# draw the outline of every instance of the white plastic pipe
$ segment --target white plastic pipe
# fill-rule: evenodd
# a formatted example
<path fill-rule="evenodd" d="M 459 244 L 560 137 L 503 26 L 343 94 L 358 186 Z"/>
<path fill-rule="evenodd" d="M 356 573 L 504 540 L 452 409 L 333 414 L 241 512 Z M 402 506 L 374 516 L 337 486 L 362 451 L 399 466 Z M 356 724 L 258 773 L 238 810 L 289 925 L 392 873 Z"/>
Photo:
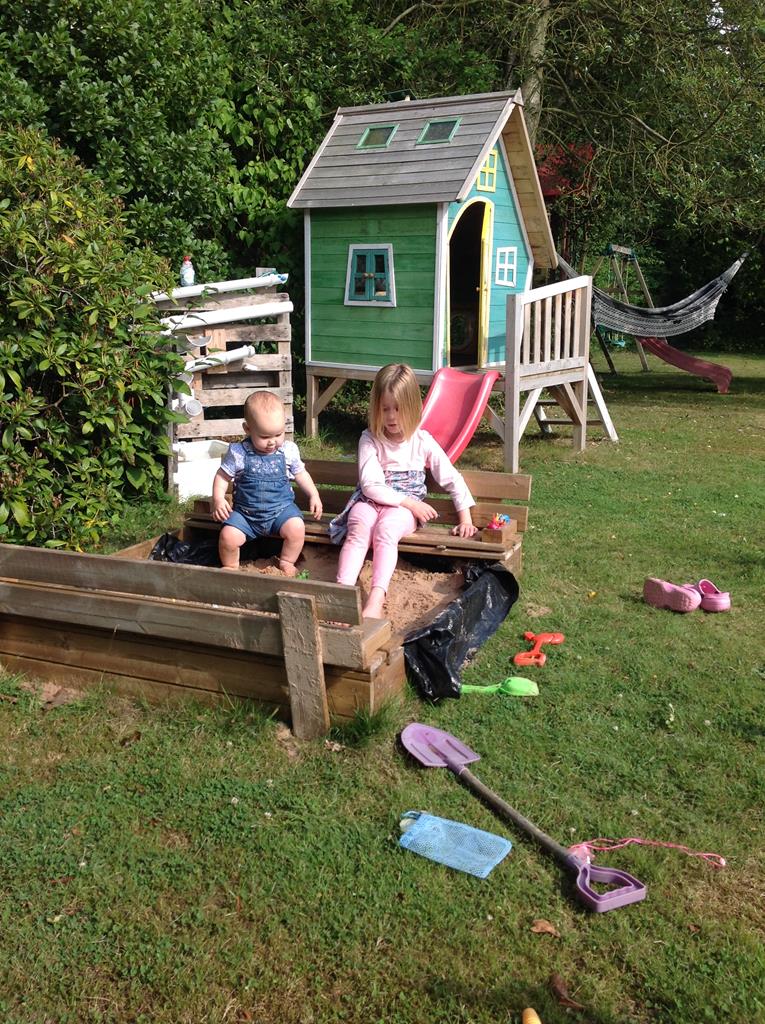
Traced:
<path fill-rule="evenodd" d="M 275 316 L 292 312 L 294 308 L 292 302 L 268 302 L 219 310 L 207 311 L 189 311 L 183 314 L 162 318 L 161 323 L 166 327 L 161 333 L 165 335 L 221 324 L 229 324 L 241 321 Z"/>
<path fill-rule="evenodd" d="M 171 410 L 176 411 L 180 411 L 191 417 L 199 416 L 203 411 L 203 407 L 200 401 L 193 396 L 179 394 L 175 394 L 171 401 Z"/>
<path fill-rule="evenodd" d="M 209 353 L 208 355 L 191 360 L 185 364 L 185 373 L 182 379 L 186 379 L 186 375 L 214 367 L 226 365 L 255 355 L 256 351 L 255 346 L 250 345 L 231 350 Z M 190 376 L 186 383 L 192 382 Z"/>
<path fill-rule="evenodd" d="M 275 286 L 286 283 L 288 279 L 288 274 L 270 274 L 257 277 L 206 283 L 190 286 L 175 288 L 169 294 L 162 292 L 152 293 L 151 298 L 156 302 L 184 299 L 203 295 L 212 297 L 216 294 L 227 293 Z"/>

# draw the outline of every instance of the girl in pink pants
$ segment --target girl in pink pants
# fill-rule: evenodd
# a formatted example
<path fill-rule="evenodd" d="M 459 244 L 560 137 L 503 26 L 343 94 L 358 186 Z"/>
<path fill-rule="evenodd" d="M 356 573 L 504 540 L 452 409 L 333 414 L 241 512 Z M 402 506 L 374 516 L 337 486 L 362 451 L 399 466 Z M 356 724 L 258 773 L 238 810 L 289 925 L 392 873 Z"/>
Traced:
<path fill-rule="evenodd" d="M 428 469 L 438 484 L 453 499 L 459 522 L 451 531 L 455 536 L 470 537 L 476 532 L 469 509 L 475 504 L 463 479 L 433 437 L 419 427 L 422 410 L 421 394 L 413 370 L 404 364 L 390 364 L 379 371 L 373 384 L 369 412 L 369 427 L 362 435 L 358 447 L 359 484 L 346 509 L 330 525 L 330 533 L 337 542 L 345 536 L 338 564 L 337 582 L 355 585 L 370 546 L 373 552 L 371 590 L 363 609 L 364 617 L 382 618 L 385 596 L 397 562 L 399 541 L 419 526 L 437 518 L 438 512 L 426 502 L 425 476 Z"/>

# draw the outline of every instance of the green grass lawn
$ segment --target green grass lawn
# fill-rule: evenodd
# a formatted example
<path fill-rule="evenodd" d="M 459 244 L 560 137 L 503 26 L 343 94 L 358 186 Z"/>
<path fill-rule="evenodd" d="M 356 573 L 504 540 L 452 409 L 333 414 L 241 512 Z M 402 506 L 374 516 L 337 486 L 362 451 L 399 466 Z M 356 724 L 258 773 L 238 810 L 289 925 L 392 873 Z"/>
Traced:
<path fill-rule="evenodd" d="M 4 1024 L 318 1022 L 407 1024 L 519 1022 L 523 1007 L 535 1006 L 544 1024 L 765 1021 L 765 737 L 763 625 L 763 437 L 765 433 L 765 359 L 725 356 L 735 376 L 730 395 L 650 359 L 655 372 L 641 375 L 635 355 L 621 354 L 618 378 L 604 378 L 604 392 L 622 443 L 602 441 L 594 427 L 586 453 L 575 455 L 566 439 L 525 439 L 520 463 L 535 478 L 520 597 L 507 620 L 464 675 L 470 683 L 491 683 L 508 676 L 524 630 L 561 630 L 567 638 L 532 675 L 541 690 L 536 699 L 471 697 L 427 707 L 411 692 L 403 705 L 331 743 L 298 744 L 254 708 L 147 707 L 101 692 L 47 711 L 10 676 L 0 684 L 0 769 L 3 816 L 0 837 L 0 1018 Z M 627 870 L 648 883 L 646 902 L 602 916 L 580 910 L 557 866 L 487 810 L 446 772 L 417 770 L 396 750 L 395 733 L 415 719 L 452 731 L 482 755 L 475 774 L 563 844 L 604 836 L 642 836 L 724 855 L 725 870 L 667 848 L 630 846 L 598 860 Z M 415 807 L 511 837 L 514 851 L 484 882 L 397 849 L 399 816 Z M 708 577 L 733 594 L 731 614 L 681 616 L 651 609 L 640 598 L 647 574 L 681 582 Z M 361 424 L 327 414 L 324 452 L 349 451 Z M 500 469 L 500 445 L 482 433 L 464 456 L 464 465 Z M 561 1006 L 550 979 L 556 974 L 582 1010 Z M 551 922 L 559 936 L 531 931 L 539 918 Z"/>

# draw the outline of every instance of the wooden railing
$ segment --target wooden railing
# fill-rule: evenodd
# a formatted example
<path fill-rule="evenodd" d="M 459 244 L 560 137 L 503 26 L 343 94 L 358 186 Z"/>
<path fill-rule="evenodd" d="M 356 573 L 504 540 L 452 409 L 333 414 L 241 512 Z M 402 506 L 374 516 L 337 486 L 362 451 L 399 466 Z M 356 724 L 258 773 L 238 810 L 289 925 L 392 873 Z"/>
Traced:
<path fill-rule="evenodd" d="M 505 470 L 518 473 L 518 444 L 542 390 L 547 387 L 574 421 L 574 447 L 582 451 L 586 437 L 586 413 L 592 279 L 585 276 L 508 296 L 505 375 L 505 422 L 504 426 Z M 520 392 L 530 392 L 521 410 Z"/>

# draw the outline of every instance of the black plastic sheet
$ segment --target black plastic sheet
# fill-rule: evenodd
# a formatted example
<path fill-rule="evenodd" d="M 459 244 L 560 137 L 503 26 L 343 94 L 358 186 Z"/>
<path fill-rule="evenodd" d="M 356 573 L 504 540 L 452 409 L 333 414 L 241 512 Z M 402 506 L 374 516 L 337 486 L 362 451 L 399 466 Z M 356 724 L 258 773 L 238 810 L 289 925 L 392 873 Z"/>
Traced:
<path fill-rule="evenodd" d="M 447 697 L 460 697 L 461 685 L 460 672 L 462 667 L 496 631 L 509 612 L 519 595 L 519 587 L 515 576 L 499 562 L 488 566 L 470 566 L 466 572 L 466 590 L 428 625 L 409 635 L 404 642 L 404 651 L 409 678 L 426 699 L 434 701 Z"/>
<path fill-rule="evenodd" d="M 221 568 L 218 551 L 218 536 L 206 536 L 183 541 L 176 534 L 168 532 L 159 538 L 148 556 L 149 560 L 166 561 L 178 564 L 187 564 Z M 271 556 L 281 550 L 281 538 L 264 537 L 245 542 L 240 551 L 240 558 L 245 561 Z"/>
<path fill-rule="evenodd" d="M 191 564 L 212 567 L 222 567 L 218 554 L 218 536 L 205 538 L 200 540 L 182 541 L 175 534 L 165 533 L 159 538 L 148 556 L 149 560 L 164 561 L 180 564 Z"/>

